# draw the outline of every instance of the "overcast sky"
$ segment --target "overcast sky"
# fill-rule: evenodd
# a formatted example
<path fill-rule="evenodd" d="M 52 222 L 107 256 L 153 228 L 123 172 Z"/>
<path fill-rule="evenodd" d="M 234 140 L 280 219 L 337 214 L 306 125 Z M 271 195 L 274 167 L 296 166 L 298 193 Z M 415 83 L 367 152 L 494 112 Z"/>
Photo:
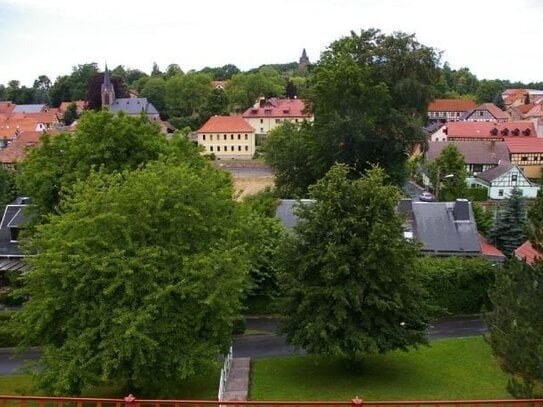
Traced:
<path fill-rule="evenodd" d="M 543 0 L 455 0 L 451 1 L 429 0 L 224 0 L 220 1 L 132 0 L 0 0 L 0 84 L 16 78 L 29 87 L 39 74 L 47 74 L 53 81 L 58 75 L 70 73 L 73 65 L 96 61 L 102 70 L 105 60 L 111 68 L 121 64 L 126 67 L 137 68 L 149 73 L 155 60 L 163 71 L 169 63 L 177 63 L 184 71 L 232 63 L 245 70 L 264 64 L 297 61 L 304 46 L 311 61 L 315 62 L 329 43 L 355 30 L 375 27 L 385 32 L 402 31 L 416 34 L 420 42 L 443 51 L 443 59 L 454 68 L 466 66 L 481 79 L 497 78 L 526 81 L 543 81 Z"/>

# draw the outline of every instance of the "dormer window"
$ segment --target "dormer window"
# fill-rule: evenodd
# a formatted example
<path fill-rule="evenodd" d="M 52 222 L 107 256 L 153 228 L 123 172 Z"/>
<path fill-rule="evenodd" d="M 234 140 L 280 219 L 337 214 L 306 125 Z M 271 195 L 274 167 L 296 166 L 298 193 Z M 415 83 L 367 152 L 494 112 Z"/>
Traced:
<path fill-rule="evenodd" d="M 520 130 L 517 128 L 516 128 L 512 131 L 512 135 L 515 136 L 519 136 L 520 134 Z"/>
<path fill-rule="evenodd" d="M 522 134 L 525 136 L 530 136 L 531 132 L 532 131 L 528 128 L 524 129 L 526 130 L 523 130 Z"/>
<path fill-rule="evenodd" d="M 508 128 L 504 128 L 501 132 L 501 133 L 503 136 L 507 136 L 509 134 L 509 130 Z"/>
<path fill-rule="evenodd" d="M 499 132 L 497 128 L 496 127 L 494 128 L 490 131 L 490 133 L 492 136 L 497 136 Z"/>

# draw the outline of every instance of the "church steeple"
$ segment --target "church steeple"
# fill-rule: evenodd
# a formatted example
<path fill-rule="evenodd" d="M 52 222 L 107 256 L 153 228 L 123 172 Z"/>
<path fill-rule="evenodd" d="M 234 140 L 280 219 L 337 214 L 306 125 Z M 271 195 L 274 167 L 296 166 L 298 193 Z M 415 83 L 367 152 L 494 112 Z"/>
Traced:
<path fill-rule="evenodd" d="M 299 63 L 300 67 L 306 67 L 310 62 L 306 52 L 306 49 L 304 48 L 301 56 L 299 60 Z"/>
<path fill-rule="evenodd" d="M 113 85 L 110 78 L 110 73 L 106 63 L 105 67 L 104 76 L 104 80 L 101 87 L 101 93 L 102 107 L 108 107 L 112 105 L 115 100 L 115 93 Z"/>

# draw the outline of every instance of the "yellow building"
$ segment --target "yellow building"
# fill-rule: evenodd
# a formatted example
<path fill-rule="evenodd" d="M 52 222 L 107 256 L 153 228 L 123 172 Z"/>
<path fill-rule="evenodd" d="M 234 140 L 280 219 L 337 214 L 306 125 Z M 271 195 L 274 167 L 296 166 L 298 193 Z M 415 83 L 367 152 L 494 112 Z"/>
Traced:
<path fill-rule="evenodd" d="M 206 154 L 214 154 L 217 159 L 252 159 L 255 152 L 255 130 L 240 116 L 214 116 L 209 119 L 197 132 L 198 145 L 204 146 Z"/>

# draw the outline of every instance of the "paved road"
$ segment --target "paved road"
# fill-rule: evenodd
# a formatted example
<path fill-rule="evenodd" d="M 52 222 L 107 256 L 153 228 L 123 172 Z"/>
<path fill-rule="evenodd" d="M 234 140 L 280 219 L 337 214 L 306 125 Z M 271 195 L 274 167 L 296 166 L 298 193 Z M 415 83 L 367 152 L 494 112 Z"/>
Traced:
<path fill-rule="evenodd" d="M 271 318 L 247 318 L 247 329 L 259 331 L 263 334 L 237 337 L 234 342 L 234 356 L 241 357 L 262 358 L 295 354 L 303 354 L 303 350 L 296 351 L 286 343 L 284 337 L 276 335 L 278 320 Z M 454 337 L 477 336 L 486 332 L 486 325 L 479 315 L 445 318 L 435 322 L 430 328 L 429 339 L 438 339 Z M 35 349 L 20 357 L 13 357 L 13 350 L 0 349 L 0 375 L 7 375 L 16 373 L 23 365 L 25 360 L 38 360 L 41 351 Z"/>
<path fill-rule="evenodd" d="M 284 338 L 276 334 L 278 321 L 271 318 L 248 318 L 247 323 L 247 328 L 252 330 L 261 331 L 262 335 L 242 336 L 235 339 L 234 346 L 234 355 L 237 357 L 263 358 L 277 356 L 284 356 L 297 353 L 302 355 L 304 350 L 296 351 L 286 343 Z M 457 337 L 476 336 L 481 335 L 486 332 L 486 325 L 479 315 L 468 316 L 444 318 L 437 321 L 430 326 L 429 339 L 439 339 Z"/>

